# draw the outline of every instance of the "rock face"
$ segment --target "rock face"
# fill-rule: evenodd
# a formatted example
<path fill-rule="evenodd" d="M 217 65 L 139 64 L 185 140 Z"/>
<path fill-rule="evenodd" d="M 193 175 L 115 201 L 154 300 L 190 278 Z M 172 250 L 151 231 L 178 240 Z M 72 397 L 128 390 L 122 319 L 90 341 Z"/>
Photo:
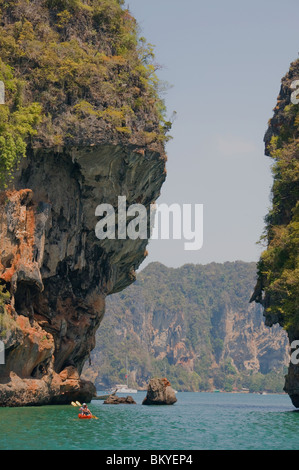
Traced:
<path fill-rule="evenodd" d="M 123 397 L 119 397 L 115 395 L 114 395 L 112 396 L 111 396 L 104 401 L 104 404 L 111 404 L 115 405 L 120 404 L 137 404 L 131 396 Z"/>
<path fill-rule="evenodd" d="M 98 220 L 95 216 L 95 207 L 103 202 L 112 204 L 116 209 L 118 194 L 126 195 L 128 203 L 140 202 L 148 207 L 158 196 L 165 174 L 164 170 L 165 160 L 157 153 L 148 153 L 144 156 L 136 152 L 136 148 L 126 149 L 115 146 L 106 146 L 69 154 L 33 154 L 25 160 L 15 180 L 18 190 L 3 193 L 0 211 L 1 241 L 0 275 L 11 294 L 10 309 L 13 328 L 9 328 L 6 344 L 6 364 L 0 367 L 0 404 L 5 405 L 64 403 L 76 399 L 87 402 L 95 393 L 95 387 L 79 379 L 83 365 L 95 345 L 95 333 L 104 315 L 105 297 L 109 294 L 122 290 L 135 279 L 135 269 L 144 259 L 147 240 L 98 240 L 95 235 L 95 226 Z"/>
<path fill-rule="evenodd" d="M 169 381 L 165 378 L 154 378 L 150 380 L 148 387 L 147 395 L 142 404 L 145 405 L 172 405 L 178 401 L 175 395 L 175 391 L 173 390 Z"/>
<path fill-rule="evenodd" d="M 267 248 L 261 256 L 258 267 L 258 279 L 251 299 L 263 305 L 266 326 L 274 327 L 278 324 L 286 330 L 290 344 L 299 339 L 298 305 L 299 291 L 299 275 L 298 271 L 299 251 L 299 222 L 298 201 L 299 196 L 298 163 L 298 139 L 299 135 L 298 118 L 298 92 L 299 60 L 297 59 L 290 66 L 288 73 L 283 77 L 277 102 L 264 139 L 265 145 L 265 154 L 274 159 L 273 171 L 274 181 L 272 189 L 272 207 L 266 218 L 266 232 Z M 289 395 L 295 407 L 299 407 L 299 365 L 290 363 L 284 389 Z"/>
<path fill-rule="evenodd" d="M 117 214 L 118 196 L 126 196 L 127 206 L 134 203 L 143 204 L 148 210 L 158 197 L 166 176 L 165 133 L 169 128 L 162 125 L 161 102 L 154 84 L 151 80 L 150 65 L 143 62 L 135 19 L 115 0 L 108 2 L 71 2 L 12 0 L 1 5 L 0 50 L 1 75 L 6 87 L 6 104 L 2 105 L 9 124 L 1 138 L 4 143 L 5 163 L 18 162 L 26 149 L 26 157 L 15 172 L 13 182 L 9 182 L 10 169 L 1 164 L 0 175 L 8 185 L 0 199 L 0 332 L 5 344 L 6 363 L 0 366 L 0 406 L 34 405 L 70 402 L 76 400 L 88 402 L 95 394 L 95 387 L 80 378 L 83 366 L 95 344 L 95 333 L 103 318 L 106 296 L 122 290 L 135 280 L 135 271 L 146 256 L 147 239 L 97 239 L 94 228 L 100 219 L 95 214 L 97 206 L 103 203 L 111 205 Z M 11 296 L 4 311 L 2 285 Z M 30 106 L 39 111 L 39 119 L 29 113 Z M 25 126 L 28 119 L 35 127 Z"/>

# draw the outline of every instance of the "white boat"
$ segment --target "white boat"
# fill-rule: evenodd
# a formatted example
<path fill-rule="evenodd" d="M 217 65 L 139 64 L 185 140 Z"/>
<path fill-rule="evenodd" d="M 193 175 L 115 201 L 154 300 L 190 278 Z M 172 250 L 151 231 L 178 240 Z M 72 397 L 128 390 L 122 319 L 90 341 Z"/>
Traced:
<path fill-rule="evenodd" d="M 116 394 L 121 393 L 129 394 L 136 393 L 137 393 L 137 390 L 135 389 L 129 388 L 127 385 L 123 384 L 118 384 L 120 385 L 116 385 Z"/>
<path fill-rule="evenodd" d="M 137 390 L 135 389 L 129 388 L 128 383 L 128 364 L 127 355 L 126 357 L 126 368 L 127 372 L 126 374 L 127 384 L 119 384 L 114 387 L 115 390 L 116 388 L 116 393 L 132 394 L 137 393 Z"/>

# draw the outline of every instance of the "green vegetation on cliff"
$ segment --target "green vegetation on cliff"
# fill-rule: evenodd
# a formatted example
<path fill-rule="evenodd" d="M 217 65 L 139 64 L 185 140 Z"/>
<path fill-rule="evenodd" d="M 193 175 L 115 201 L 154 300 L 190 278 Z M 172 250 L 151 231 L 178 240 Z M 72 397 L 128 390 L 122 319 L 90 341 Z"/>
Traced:
<path fill-rule="evenodd" d="M 41 116 L 41 106 L 36 102 L 24 107 L 23 100 L 22 91 L 24 84 L 22 80 L 15 78 L 11 67 L 4 64 L 0 57 L 0 80 L 5 83 L 6 91 L 6 100 L 5 105 L 1 105 L 0 122 L 0 189 L 6 187 L 12 175 L 13 170 L 19 162 L 21 158 L 26 156 L 27 139 L 37 133 L 36 128 Z"/>
<path fill-rule="evenodd" d="M 144 39 L 139 37 L 136 21 L 123 6 L 124 1 L 110 0 L 13 0 L 9 2 L 0 0 L 0 79 L 4 82 L 6 90 L 6 105 L 1 105 L 0 128 L 0 184 L 4 186 L 21 157 L 26 155 L 26 146 L 58 149 L 71 146 L 95 145 L 104 142 L 116 143 L 121 142 L 156 147 L 164 144 L 170 123 L 165 120 L 165 106 L 159 95 L 159 82 L 155 73 L 153 48 Z"/>
<path fill-rule="evenodd" d="M 145 387 L 152 376 L 167 376 L 175 389 L 192 391 L 220 389 L 228 391 L 245 388 L 254 391 L 268 390 L 274 392 L 282 392 L 285 371 L 287 340 L 286 335 L 279 327 L 272 329 L 265 327 L 261 306 L 248 303 L 256 277 L 256 263 L 233 263 L 198 265 L 186 265 L 177 269 L 168 268 L 159 263 L 152 263 L 139 274 L 135 283 L 124 291 L 108 298 L 105 317 L 97 333 L 97 345 L 91 356 L 91 366 L 85 366 L 85 375 L 96 383 L 98 389 L 111 387 L 118 383 L 124 383 L 126 374 L 125 359 L 127 354 L 130 372 L 129 377 L 131 386 Z"/>
<path fill-rule="evenodd" d="M 274 111 L 274 115 L 269 124 L 269 128 L 265 136 L 266 154 L 274 160 L 273 168 L 272 207 L 266 218 L 266 228 L 264 238 L 267 243 L 267 249 L 263 252 L 258 265 L 258 280 L 253 299 L 263 304 L 269 324 L 279 322 L 288 332 L 291 337 L 298 337 L 299 331 L 299 104 L 292 104 L 291 99 L 292 90 L 291 83 L 299 77 L 299 59 L 292 64 L 289 72 L 283 80 L 277 106 Z"/>

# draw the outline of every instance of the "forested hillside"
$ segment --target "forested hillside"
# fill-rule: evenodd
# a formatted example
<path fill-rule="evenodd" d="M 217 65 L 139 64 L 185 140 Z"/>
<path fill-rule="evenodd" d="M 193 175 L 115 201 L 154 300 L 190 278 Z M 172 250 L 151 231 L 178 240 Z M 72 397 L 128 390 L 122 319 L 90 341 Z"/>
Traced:
<path fill-rule="evenodd" d="M 105 317 L 97 334 L 97 345 L 91 356 L 91 365 L 85 368 L 85 375 L 96 382 L 98 389 L 109 388 L 115 384 L 124 382 L 126 374 L 125 360 L 127 355 L 129 367 L 129 385 L 143 388 L 152 375 L 166 375 L 177 390 L 204 390 L 221 389 L 229 391 L 245 388 L 255 391 L 265 390 L 282 392 L 284 368 L 287 363 L 287 339 L 284 331 L 278 328 L 271 329 L 265 326 L 261 306 L 249 302 L 256 276 L 256 263 L 229 262 L 222 264 L 212 263 L 207 265 L 186 265 L 178 269 L 168 268 L 159 263 L 151 263 L 139 274 L 136 282 L 122 293 L 113 295 L 108 299 Z"/>

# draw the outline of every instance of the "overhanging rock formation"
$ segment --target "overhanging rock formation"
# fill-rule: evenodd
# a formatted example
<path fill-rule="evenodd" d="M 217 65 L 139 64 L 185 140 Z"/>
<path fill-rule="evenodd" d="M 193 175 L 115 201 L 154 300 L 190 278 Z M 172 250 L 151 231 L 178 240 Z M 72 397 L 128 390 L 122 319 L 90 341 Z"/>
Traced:
<path fill-rule="evenodd" d="M 82 368 L 95 344 L 95 333 L 104 315 L 105 297 L 126 287 L 135 280 L 135 270 L 146 257 L 147 239 L 99 240 L 94 230 L 99 219 L 95 215 L 96 207 L 102 203 L 110 204 L 117 210 L 118 196 L 126 196 L 127 204 L 140 203 L 148 209 L 157 199 L 166 176 L 165 135 L 170 126 L 163 118 L 163 103 L 158 94 L 157 85 L 146 44 L 138 39 L 136 21 L 118 0 L 103 2 L 99 0 L 73 2 L 45 0 L 14 0 L 0 4 L 0 79 L 5 85 L 5 103 L 0 106 L 6 117 L 1 143 L 1 150 L 4 163 L 0 168 L 0 184 L 9 182 L 13 162 L 21 162 L 6 190 L 0 194 L 0 331 L 5 346 L 5 364 L 0 366 L 0 406 L 10 406 L 61 403 L 68 403 L 72 400 L 90 400 L 95 393 L 94 385 L 80 379 Z M 26 150 L 26 159 L 21 158 Z"/>
<path fill-rule="evenodd" d="M 95 333 L 104 315 L 105 297 L 126 287 L 135 279 L 135 270 L 145 258 L 147 240 L 97 240 L 95 233 L 95 207 L 103 202 L 111 204 L 117 209 L 118 195 L 126 195 L 128 204 L 139 202 L 147 207 L 156 200 L 165 177 L 165 158 L 156 152 L 147 152 L 142 156 L 136 148 L 124 148 L 120 146 L 107 145 L 63 154 L 36 152 L 25 160 L 16 178 L 18 189 L 2 193 L 0 220 L 1 226 L 0 237 L 1 243 L 0 276 L 11 293 L 11 300 L 8 307 L 10 313 L 6 343 L 6 364 L 0 367 L 0 396 L 2 405 L 65 403 L 75 399 L 89 401 L 95 392 L 93 385 L 79 379 L 83 366 L 95 344 Z"/>

